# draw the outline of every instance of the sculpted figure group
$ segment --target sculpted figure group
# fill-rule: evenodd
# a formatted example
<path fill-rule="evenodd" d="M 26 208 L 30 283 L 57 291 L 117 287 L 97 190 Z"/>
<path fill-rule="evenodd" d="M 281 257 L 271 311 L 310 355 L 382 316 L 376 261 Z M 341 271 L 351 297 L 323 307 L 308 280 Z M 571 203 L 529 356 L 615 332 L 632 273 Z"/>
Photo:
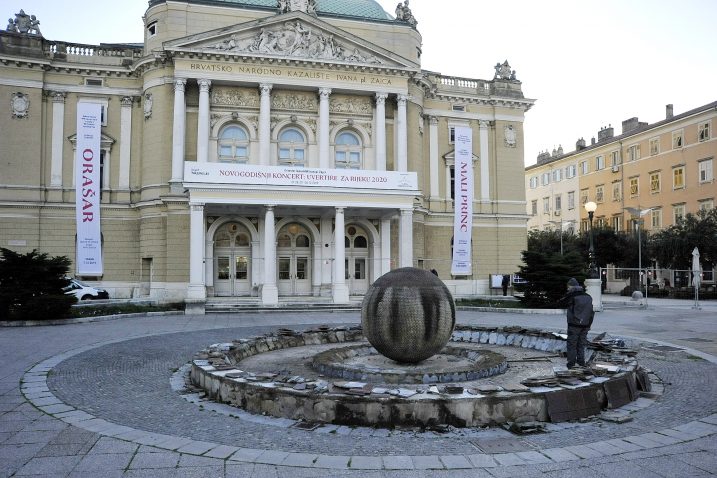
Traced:
<path fill-rule="evenodd" d="M 21 9 L 19 13 L 15 14 L 15 19 L 9 18 L 7 28 L 6 26 L 6 31 L 16 32 L 17 33 L 41 36 L 39 25 L 40 24 L 35 15 L 28 15 Z"/>

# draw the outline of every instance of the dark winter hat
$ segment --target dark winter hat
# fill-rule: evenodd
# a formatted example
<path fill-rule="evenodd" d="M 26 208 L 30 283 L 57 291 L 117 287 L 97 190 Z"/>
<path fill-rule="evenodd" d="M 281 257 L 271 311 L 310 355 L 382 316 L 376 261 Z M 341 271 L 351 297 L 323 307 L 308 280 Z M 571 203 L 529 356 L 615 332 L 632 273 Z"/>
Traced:
<path fill-rule="evenodd" d="M 567 285 L 570 287 L 579 287 L 579 285 L 578 281 L 574 278 L 570 278 L 568 281 Z"/>

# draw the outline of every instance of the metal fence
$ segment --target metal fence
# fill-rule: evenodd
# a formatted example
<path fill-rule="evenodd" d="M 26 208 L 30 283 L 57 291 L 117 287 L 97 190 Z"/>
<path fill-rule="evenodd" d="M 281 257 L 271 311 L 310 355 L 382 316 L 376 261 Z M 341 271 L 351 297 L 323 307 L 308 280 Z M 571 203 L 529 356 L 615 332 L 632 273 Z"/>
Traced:
<path fill-rule="evenodd" d="M 706 300 L 717 299 L 717 287 L 714 270 L 704 270 L 696 274 L 691 270 L 682 270 L 651 268 L 617 268 L 609 267 L 601 269 L 602 288 L 603 294 L 612 294 L 631 297 L 634 292 L 639 291 L 645 297 L 651 297 L 681 299 L 702 299 Z"/>

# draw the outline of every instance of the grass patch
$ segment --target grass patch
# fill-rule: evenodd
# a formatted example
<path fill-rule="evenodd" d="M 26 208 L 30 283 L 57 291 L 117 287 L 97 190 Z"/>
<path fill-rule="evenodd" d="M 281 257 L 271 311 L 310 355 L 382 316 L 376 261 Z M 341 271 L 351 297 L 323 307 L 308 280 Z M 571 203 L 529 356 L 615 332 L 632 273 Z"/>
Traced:
<path fill-rule="evenodd" d="M 180 311 L 184 310 L 184 303 L 171 303 L 169 304 L 160 304 L 156 305 L 142 304 L 113 304 L 90 306 L 86 306 L 74 308 L 71 313 L 71 317 L 76 318 L 81 318 L 111 315 L 138 313 L 173 311 Z"/>

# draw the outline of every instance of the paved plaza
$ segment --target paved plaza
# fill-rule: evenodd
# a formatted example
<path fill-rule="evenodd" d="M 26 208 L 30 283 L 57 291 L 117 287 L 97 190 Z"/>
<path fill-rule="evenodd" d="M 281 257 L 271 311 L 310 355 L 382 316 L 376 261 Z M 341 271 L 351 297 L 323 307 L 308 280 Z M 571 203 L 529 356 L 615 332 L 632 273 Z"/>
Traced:
<path fill-rule="evenodd" d="M 311 430 L 298 429 L 291 420 L 252 416 L 230 407 L 199 400 L 183 389 L 183 371 L 194 353 L 210 344 L 259 335 L 284 326 L 299 330 L 317 325 L 354 325 L 360 322 L 359 312 L 252 312 L 201 316 L 179 315 L 155 315 L 50 326 L 0 327 L 0 476 L 103 477 L 343 477 L 511 477 L 530 476 L 553 477 L 694 477 L 717 475 L 717 304 L 704 303 L 700 310 L 691 309 L 692 302 L 652 300 L 646 310 L 615 303 L 597 315 L 593 333 L 604 332 L 643 347 L 637 358 L 661 379 L 657 396 L 641 398 L 620 410 L 632 419 L 624 424 L 597 419 L 576 423 L 548 424 L 546 434 L 514 435 L 500 428 L 435 431 L 395 430 L 326 426 Z M 489 326 L 516 325 L 555 330 L 564 328 L 564 316 L 555 314 L 530 314 L 458 310 L 458 323 Z"/>

